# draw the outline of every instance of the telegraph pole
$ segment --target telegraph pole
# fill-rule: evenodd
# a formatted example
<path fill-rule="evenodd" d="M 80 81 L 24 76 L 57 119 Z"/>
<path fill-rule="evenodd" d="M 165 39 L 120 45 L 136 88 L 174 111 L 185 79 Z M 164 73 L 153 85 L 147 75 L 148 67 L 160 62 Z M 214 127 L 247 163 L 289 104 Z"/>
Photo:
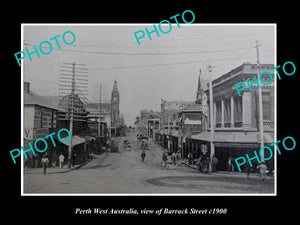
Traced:
<path fill-rule="evenodd" d="M 170 113 L 168 116 L 168 150 L 170 153 L 170 136 L 171 132 L 170 125 Z"/>
<path fill-rule="evenodd" d="M 88 73 L 86 68 L 77 68 L 77 65 L 82 66 L 86 66 L 83 64 L 67 63 L 63 63 L 61 67 L 59 81 L 59 88 L 60 92 L 59 95 L 62 99 L 61 98 L 60 105 L 64 108 L 66 108 L 66 113 L 58 114 L 57 120 L 61 120 L 70 121 L 69 125 L 69 129 L 71 136 L 68 148 L 68 168 L 71 168 L 72 160 L 72 150 L 73 142 L 72 144 L 73 132 L 73 121 L 86 121 L 86 115 L 84 115 L 85 112 L 82 107 L 82 102 L 78 96 L 85 97 L 86 93 L 82 93 L 87 91 L 87 79 L 84 79 Z"/>
<path fill-rule="evenodd" d="M 259 107 L 259 122 L 260 140 L 260 148 L 262 151 L 261 150 L 261 155 L 264 159 L 264 149 L 262 149 L 264 147 L 264 137 L 263 120 L 263 113 L 262 96 L 262 89 L 260 88 L 258 88 Z M 257 59 L 257 76 L 259 79 L 260 74 L 260 70 L 259 53 L 259 43 L 257 39 L 255 42 L 256 53 Z"/>
<path fill-rule="evenodd" d="M 214 116 L 213 107 L 214 109 L 213 96 L 212 80 L 213 79 L 209 78 L 209 86 L 210 110 L 210 125 L 211 129 L 210 136 L 210 156 L 209 171 L 211 174 L 212 170 L 212 165 L 214 154 L 215 154 L 214 141 L 215 132 L 214 127 L 215 123 L 214 122 Z M 211 72 L 211 67 L 209 64 L 208 68 L 208 72 Z"/>
<path fill-rule="evenodd" d="M 75 63 L 73 63 L 72 66 L 72 79 L 71 92 L 70 99 L 71 103 L 70 116 L 70 122 L 69 126 L 70 136 L 71 134 L 70 142 L 68 148 L 68 168 L 71 168 L 72 152 L 72 145 L 73 127 L 73 121 L 74 109 L 75 91 Z"/>
<path fill-rule="evenodd" d="M 101 140 L 101 82 L 100 84 L 100 88 L 99 86 L 100 91 L 99 98 L 99 121 L 98 128 L 99 142 L 99 146 L 100 148 Z"/>

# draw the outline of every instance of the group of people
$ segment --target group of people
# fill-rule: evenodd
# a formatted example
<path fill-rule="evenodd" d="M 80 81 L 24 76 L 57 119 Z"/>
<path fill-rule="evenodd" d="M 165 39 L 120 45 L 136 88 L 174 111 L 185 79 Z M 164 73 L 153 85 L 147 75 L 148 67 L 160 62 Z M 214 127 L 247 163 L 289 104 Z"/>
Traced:
<path fill-rule="evenodd" d="M 163 152 L 162 157 L 162 168 L 167 168 L 167 159 L 168 161 L 167 153 L 165 152 Z M 177 154 L 173 154 L 171 159 L 172 159 L 174 165 L 176 165 L 176 161 L 180 160 L 179 159 L 179 156 Z M 143 163 L 145 162 L 146 154 L 145 150 L 143 150 L 141 154 L 141 162 Z"/>
<path fill-rule="evenodd" d="M 200 172 L 208 172 L 209 170 L 209 166 L 210 160 L 208 155 L 201 155 L 198 159 L 196 163 Z M 265 162 L 261 160 L 260 164 L 258 164 L 256 168 L 258 171 L 263 182 L 266 180 L 267 174 L 266 176 L 267 170 L 267 166 Z M 212 158 L 212 162 L 211 166 L 212 172 L 217 172 L 216 165 L 217 167 L 218 160 L 215 156 Z M 162 157 L 162 168 L 166 168 L 167 166 L 167 161 L 168 157 L 166 152 L 163 152 Z M 234 170 L 234 161 L 232 157 L 230 157 L 228 163 L 228 171 L 233 172 Z M 175 166 L 177 164 L 176 163 L 179 159 L 180 158 L 178 153 L 174 152 L 171 157 L 172 162 Z M 253 170 L 252 166 L 251 168 L 248 162 L 246 164 L 246 168 L 247 178 L 249 178 L 250 174 Z M 187 154 L 187 158 L 189 165 L 193 165 L 193 157 L 191 153 Z"/>
<path fill-rule="evenodd" d="M 267 175 L 267 169 L 268 169 L 266 164 L 264 160 L 262 160 L 257 166 L 256 168 L 258 171 L 262 179 L 262 181 L 265 181 Z M 247 175 L 247 178 L 249 178 L 251 173 L 252 171 L 253 173 L 254 169 L 252 166 L 251 167 L 248 161 L 246 161 L 245 166 L 245 171 Z M 234 167 L 234 160 L 231 156 L 228 161 L 228 171 L 230 172 L 234 172 L 235 168 Z"/>
<path fill-rule="evenodd" d="M 47 156 L 47 153 L 45 153 L 42 157 L 41 162 L 44 174 L 45 176 L 49 162 L 49 160 Z M 64 158 L 65 158 L 63 154 L 61 152 L 60 155 L 58 157 L 59 167 L 62 168 L 63 168 L 64 164 Z M 53 154 L 52 162 L 52 166 L 55 167 L 56 165 L 57 160 L 56 156 L 56 152 L 55 154 Z M 75 164 L 75 160 L 76 154 L 73 154 L 73 167 Z"/>
<path fill-rule="evenodd" d="M 56 154 L 53 154 L 52 161 L 52 167 L 56 167 L 57 160 L 58 160 L 59 166 L 59 168 L 63 168 L 64 166 L 65 157 L 64 156 L 61 152 L 58 158 Z M 41 164 L 43 169 L 44 176 L 45 175 L 49 164 L 48 154 L 46 153 L 42 156 L 41 160 Z M 77 155 L 78 154 L 74 153 L 72 155 L 72 167 L 75 167 L 75 164 Z M 38 166 L 34 167 L 37 168 L 37 167 Z"/>
<path fill-rule="evenodd" d="M 171 156 L 171 160 L 173 165 L 177 165 L 179 160 L 180 160 L 180 157 L 179 152 L 173 152 Z M 168 156 L 166 152 L 163 152 L 162 157 L 162 168 L 167 168 L 167 164 Z"/>
<path fill-rule="evenodd" d="M 123 147 L 125 151 L 131 151 L 131 146 L 128 140 L 129 139 L 124 139 L 123 142 Z"/>

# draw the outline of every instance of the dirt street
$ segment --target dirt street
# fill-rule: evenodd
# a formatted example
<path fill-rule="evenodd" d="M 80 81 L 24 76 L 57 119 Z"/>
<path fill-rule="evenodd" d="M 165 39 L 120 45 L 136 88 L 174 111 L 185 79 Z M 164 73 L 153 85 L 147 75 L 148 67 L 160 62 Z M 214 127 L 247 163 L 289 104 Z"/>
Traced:
<path fill-rule="evenodd" d="M 168 169 L 163 169 L 161 160 L 163 149 L 150 140 L 146 152 L 145 163 L 141 162 L 141 142 L 136 139 L 136 132 L 131 131 L 124 137 L 118 138 L 119 148 L 119 153 L 108 152 L 96 157 L 86 165 L 77 170 L 73 170 L 66 173 L 56 173 L 43 175 L 40 169 L 35 169 L 41 172 L 29 173 L 25 172 L 24 177 L 24 194 L 34 193 L 89 194 L 187 194 L 224 193 L 274 193 L 274 178 L 269 178 L 263 184 L 257 174 L 251 174 L 250 179 L 246 179 L 246 175 L 241 173 L 236 173 L 232 174 L 224 172 L 220 172 L 215 174 L 202 174 L 195 170 L 183 165 L 174 165 L 168 164 Z M 131 145 L 131 151 L 124 151 L 122 143 L 125 137 Z"/>

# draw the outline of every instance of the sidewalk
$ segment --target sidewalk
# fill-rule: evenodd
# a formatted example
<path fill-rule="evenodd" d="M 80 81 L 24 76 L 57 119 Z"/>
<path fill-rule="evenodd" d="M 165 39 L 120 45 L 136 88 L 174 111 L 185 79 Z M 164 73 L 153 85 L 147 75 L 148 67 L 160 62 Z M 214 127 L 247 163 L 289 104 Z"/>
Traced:
<path fill-rule="evenodd" d="M 240 172 L 236 171 L 232 172 L 226 171 L 218 171 L 210 174 L 218 175 L 222 175 L 236 177 L 247 177 L 247 176 L 246 172 Z M 190 165 L 186 162 L 183 159 L 180 163 L 180 164 L 195 170 L 198 171 L 198 168 L 196 164 L 192 165 Z M 250 178 L 256 177 L 254 178 L 260 178 L 260 174 L 255 172 L 251 172 L 250 174 Z M 275 177 L 273 176 L 267 175 L 267 177 L 272 179 Z"/>
<path fill-rule="evenodd" d="M 64 165 L 64 167 L 63 168 L 55 167 L 48 167 L 46 173 L 46 174 L 50 174 L 65 173 L 74 170 L 78 169 L 83 166 L 89 163 L 89 162 L 94 158 L 90 159 L 81 164 L 77 165 L 73 166 L 75 167 L 68 168 L 68 165 Z M 41 167 L 37 168 L 24 168 L 24 174 L 43 174 L 43 168 Z"/>

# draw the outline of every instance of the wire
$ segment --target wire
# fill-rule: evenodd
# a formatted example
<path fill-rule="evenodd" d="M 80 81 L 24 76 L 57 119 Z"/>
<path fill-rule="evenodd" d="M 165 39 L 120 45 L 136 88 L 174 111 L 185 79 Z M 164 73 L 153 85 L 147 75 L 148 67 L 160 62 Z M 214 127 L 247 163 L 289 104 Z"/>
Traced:
<path fill-rule="evenodd" d="M 191 54 L 198 54 L 211 53 L 224 52 L 240 50 L 246 49 L 248 49 L 244 47 L 242 48 L 234 48 L 226 49 L 212 50 L 192 51 L 172 52 L 159 52 L 153 53 L 149 52 L 139 53 L 132 53 L 116 52 L 96 51 L 75 50 L 67 49 L 60 49 L 52 48 L 53 50 L 66 51 L 72 52 L 87 53 L 93 54 L 110 55 L 115 55 L 134 56 L 138 56 L 142 55 L 146 56 L 161 55 L 166 55 Z M 32 44 L 27 44 L 27 45 L 31 46 L 35 46 Z M 49 48 L 45 46 L 42 47 L 50 49 Z"/>
<path fill-rule="evenodd" d="M 216 59 L 210 60 L 212 59 L 206 60 L 191 61 L 183 62 L 179 62 L 160 64 L 154 64 L 135 66 L 131 66 L 115 67 L 111 67 L 95 68 L 91 68 L 88 70 L 107 70 L 122 69 L 139 68 L 149 67 L 162 66 L 178 65 L 195 63 L 199 63 L 215 61 L 227 61 L 239 59 L 246 59 L 253 58 L 253 56 L 249 56 L 247 57 L 243 57 L 225 58 Z M 265 57 L 267 56 L 271 56 L 274 54 L 269 54 L 271 55 L 265 55 Z"/>

